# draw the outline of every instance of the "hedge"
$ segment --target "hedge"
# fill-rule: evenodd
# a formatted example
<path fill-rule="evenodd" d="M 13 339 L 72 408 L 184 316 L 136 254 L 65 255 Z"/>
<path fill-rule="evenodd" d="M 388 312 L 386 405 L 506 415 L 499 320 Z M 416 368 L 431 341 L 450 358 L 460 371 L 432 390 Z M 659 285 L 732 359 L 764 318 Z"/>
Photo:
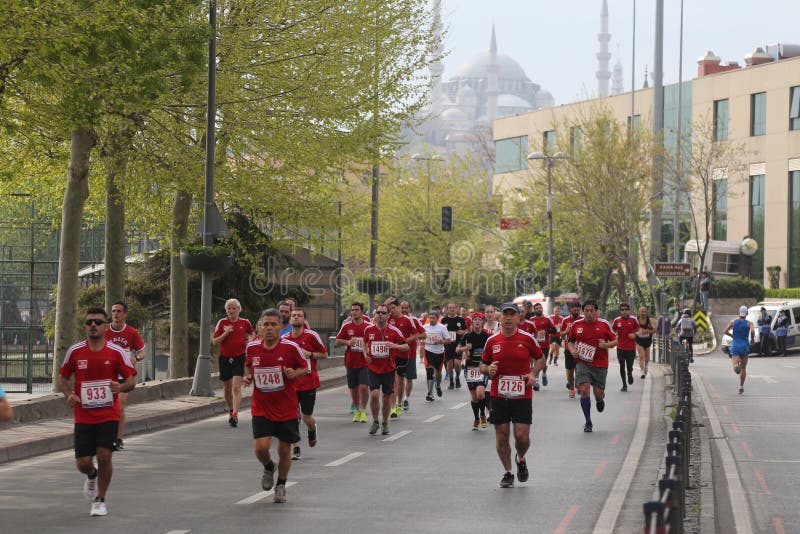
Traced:
<path fill-rule="evenodd" d="M 710 293 L 710 298 L 753 298 L 759 301 L 763 300 L 765 293 L 765 287 L 759 282 L 748 278 L 738 277 L 733 278 L 718 278 L 712 279 Z"/>
<path fill-rule="evenodd" d="M 777 298 L 796 299 L 800 299 L 800 288 L 784 288 L 780 289 L 765 289 L 765 296 L 768 298 Z"/>

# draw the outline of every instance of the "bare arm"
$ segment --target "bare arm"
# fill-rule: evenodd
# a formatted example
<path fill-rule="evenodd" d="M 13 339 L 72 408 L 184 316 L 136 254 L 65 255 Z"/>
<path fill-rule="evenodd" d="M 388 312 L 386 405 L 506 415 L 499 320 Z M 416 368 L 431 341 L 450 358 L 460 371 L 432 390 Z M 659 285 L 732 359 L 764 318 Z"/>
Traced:
<path fill-rule="evenodd" d="M 11 420 L 13 415 L 11 406 L 6 396 L 3 396 L 0 400 L 0 421 L 7 421 Z"/>
<path fill-rule="evenodd" d="M 80 404 L 80 399 L 73 391 L 70 383 L 70 379 L 60 375 L 58 381 L 60 390 L 67 400 L 70 406 L 74 407 Z"/>

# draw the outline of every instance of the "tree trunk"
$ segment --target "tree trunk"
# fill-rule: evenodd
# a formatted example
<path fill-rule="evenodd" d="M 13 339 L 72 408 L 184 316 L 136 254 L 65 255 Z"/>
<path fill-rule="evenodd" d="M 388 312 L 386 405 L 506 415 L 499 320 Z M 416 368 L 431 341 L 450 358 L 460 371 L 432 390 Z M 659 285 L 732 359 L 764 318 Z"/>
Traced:
<path fill-rule="evenodd" d="M 109 313 L 114 302 L 124 299 L 124 284 L 126 276 L 125 251 L 126 246 L 125 237 L 125 205 L 123 195 L 118 185 L 120 180 L 124 179 L 127 162 L 126 128 L 123 126 L 111 134 L 109 143 L 108 166 L 106 177 L 106 211 L 104 260 L 105 268 L 105 307 Z"/>
<path fill-rule="evenodd" d="M 176 378 L 188 376 L 189 371 L 188 342 L 188 283 L 186 270 L 180 262 L 179 249 L 187 241 L 189 216 L 192 203 L 192 195 L 183 190 L 178 190 L 173 204 L 172 221 L 170 264 L 170 378 Z"/>
<path fill-rule="evenodd" d="M 88 182 L 90 155 L 96 143 L 95 133 L 89 128 L 78 128 L 71 133 L 71 149 L 68 173 L 68 179 L 62 207 L 61 236 L 60 242 L 54 344 L 53 376 L 53 390 L 58 392 L 58 372 L 68 349 L 75 341 L 76 332 L 77 302 L 79 285 L 78 276 L 80 253 L 80 241 L 84 206 L 89 193 Z"/>

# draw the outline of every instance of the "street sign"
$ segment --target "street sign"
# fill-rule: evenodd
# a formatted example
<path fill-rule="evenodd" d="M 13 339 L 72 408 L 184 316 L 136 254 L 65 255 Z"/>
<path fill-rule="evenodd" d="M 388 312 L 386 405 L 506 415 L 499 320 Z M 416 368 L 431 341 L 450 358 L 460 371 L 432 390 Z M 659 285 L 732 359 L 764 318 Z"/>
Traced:
<path fill-rule="evenodd" d="M 694 320 L 696 324 L 696 331 L 701 332 L 708 331 L 708 319 L 706 315 L 702 310 L 698 310 L 694 315 Z"/>
<path fill-rule="evenodd" d="M 673 262 L 656 262 L 654 265 L 655 275 L 658 277 L 688 277 L 690 274 L 691 266 L 689 263 Z"/>
<path fill-rule="evenodd" d="M 530 224 L 530 219 L 523 219 L 515 217 L 500 218 L 500 230 L 510 230 L 517 229 L 521 228 Z"/>

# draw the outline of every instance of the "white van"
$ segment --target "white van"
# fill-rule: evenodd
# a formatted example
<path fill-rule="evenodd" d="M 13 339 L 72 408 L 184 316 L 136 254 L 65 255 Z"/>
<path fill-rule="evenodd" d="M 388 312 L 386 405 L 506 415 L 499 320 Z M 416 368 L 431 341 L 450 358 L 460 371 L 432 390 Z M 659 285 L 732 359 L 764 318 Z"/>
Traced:
<path fill-rule="evenodd" d="M 746 319 L 753 323 L 755 331 L 755 340 L 750 347 L 750 352 L 758 355 L 761 335 L 757 323 L 761 314 L 760 310 L 763 306 L 772 318 L 770 329 L 769 354 L 775 353 L 777 349 L 775 330 L 775 324 L 779 310 L 784 310 L 790 320 L 786 340 L 786 350 L 800 346 L 800 300 L 786 300 L 784 301 L 766 301 L 758 303 L 748 309 Z M 723 333 L 721 348 L 727 355 L 733 338 Z"/>

